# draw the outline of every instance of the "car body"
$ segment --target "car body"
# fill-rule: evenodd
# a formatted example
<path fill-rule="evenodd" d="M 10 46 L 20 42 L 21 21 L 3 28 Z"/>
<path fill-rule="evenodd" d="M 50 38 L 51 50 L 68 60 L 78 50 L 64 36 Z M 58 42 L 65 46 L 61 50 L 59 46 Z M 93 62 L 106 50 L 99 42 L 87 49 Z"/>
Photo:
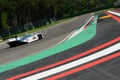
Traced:
<path fill-rule="evenodd" d="M 43 37 L 42 33 L 37 33 L 35 34 L 26 34 L 26 35 L 22 37 L 18 36 L 15 36 L 11 38 L 9 38 L 7 43 L 10 47 L 14 47 L 20 45 L 30 43 L 34 41 L 36 41 L 42 39 L 43 39 Z"/>

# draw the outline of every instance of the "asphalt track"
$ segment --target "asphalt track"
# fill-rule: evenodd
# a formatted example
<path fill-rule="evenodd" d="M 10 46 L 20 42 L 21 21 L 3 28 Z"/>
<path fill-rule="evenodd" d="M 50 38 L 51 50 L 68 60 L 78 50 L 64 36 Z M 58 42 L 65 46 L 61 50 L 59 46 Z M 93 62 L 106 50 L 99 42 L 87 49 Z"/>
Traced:
<path fill-rule="evenodd" d="M 73 19 L 66 22 L 61 23 L 46 29 L 39 32 L 43 33 L 43 34 L 45 38 L 42 40 L 34 42 L 30 44 L 20 46 L 12 48 L 9 48 L 7 44 L 6 43 L 0 44 L 0 65 L 3 64 L 7 63 L 11 61 L 13 61 L 20 58 L 27 56 L 40 51 L 48 48 L 60 42 L 68 36 L 73 30 L 77 28 L 86 21 L 86 19 L 90 17 L 91 14 L 85 14 L 87 15 L 79 16 L 78 16 L 74 18 Z"/>
<path fill-rule="evenodd" d="M 10 70 L 2 73 L 0 75 L 0 80 L 5 80 L 7 78 L 24 73 L 25 72 L 26 72 L 42 67 L 53 64 L 54 63 L 76 55 L 80 53 L 82 53 L 88 50 L 96 47 L 107 42 L 117 38 L 120 37 L 120 24 L 115 20 L 110 17 L 109 18 L 101 19 L 98 20 L 97 28 L 97 32 L 95 36 L 90 40 L 85 43 L 82 44 L 65 51 L 61 52 L 58 54 L 56 54 L 35 62 L 27 65 L 28 66 L 22 66 L 15 69 Z M 119 80 L 120 78 L 120 68 L 119 70 L 120 64 L 120 57 L 117 57 L 117 58 L 110 60 L 100 64 L 84 70 L 76 72 L 76 73 L 63 77 L 57 80 L 59 80 L 90 80 Z M 107 14 L 103 13 L 99 13 L 99 17 L 105 16 Z M 116 42 L 117 44 L 120 40 L 117 42 Z M 62 72 L 63 73 L 67 71 Z M 117 52 L 119 52 L 118 50 Z M 78 65 L 77 67 L 79 67 Z"/>

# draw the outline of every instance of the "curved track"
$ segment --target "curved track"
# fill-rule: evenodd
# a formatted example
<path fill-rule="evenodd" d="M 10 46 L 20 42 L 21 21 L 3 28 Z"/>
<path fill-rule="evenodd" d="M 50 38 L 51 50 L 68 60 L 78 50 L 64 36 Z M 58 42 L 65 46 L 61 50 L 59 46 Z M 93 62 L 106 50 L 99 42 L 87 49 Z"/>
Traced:
<path fill-rule="evenodd" d="M 20 74 L 28 72 L 36 69 L 41 68 L 45 66 L 47 66 L 60 61 L 67 59 L 76 55 L 78 55 L 84 53 L 86 51 L 91 50 L 104 44 L 109 44 L 109 45 L 104 47 L 99 50 L 92 52 L 91 54 L 93 54 L 105 49 L 109 48 L 111 46 L 118 44 L 120 41 L 120 26 L 119 22 L 118 22 L 112 18 L 111 17 L 107 17 L 107 18 L 98 19 L 97 30 L 97 32 L 95 36 L 90 40 L 82 44 L 72 48 L 59 53 L 52 56 L 50 56 L 41 60 L 39 60 L 30 64 L 23 66 L 7 71 L 0 74 L 0 79 L 3 80 L 7 78 L 12 77 L 18 75 L 18 78 Z M 120 78 L 120 68 L 119 70 L 120 64 L 120 57 L 110 58 L 112 59 L 108 60 L 104 61 L 104 60 L 108 58 L 113 57 L 113 56 L 116 52 L 118 54 L 115 54 L 120 56 L 120 50 L 118 45 L 118 50 L 113 52 L 112 55 L 107 55 L 106 58 L 101 58 L 93 61 L 93 62 L 95 61 L 94 66 L 91 67 L 87 66 L 88 68 L 87 68 L 83 70 L 78 70 L 78 68 L 81 69 L 81 65 L 76 66 L 76 67 L 60 72 L 60 73 L 45 77 L 46 78 L 39 79 L 41 80 L 45 79 L 46 80 L 81 80 L 115 80 L 119 80 Z M 33 74 L 25 76 L 23 74 L 23 77 L 17 79 L 23 79 L 25 77 L 31 76 L 40 72 L 43 72 L 41 71 L 40 71 Z M 107 16 L 107 14 L 103 13 L 99 13 L 99 18 L 104 17 L 102 16 Z M 81 59 L 79 58 L 75 58 L 77 59 L 73 59 L 71 62 L 74 61 Z M 88 65 L 90 63 L 86 64 L 88 63 L 82 65 L 84 69 L 86 66 L 84 65 Z M 99 61 L 103 61 L 104 62 L 103 63 L 96 65 L 95 64 L 101 62 Z M 83 58 L 90 55 L 89 53 L 88 55 L 83 56 L 80 58 Z M 63 63 L 62 65 L 69 63 L 71 63 L 68 61 L 67 63 Z M 50 68 L 42 71 L 46 71 L 48 70 L 52 68 Z M 55 79 L 52 78 L 57 77 L 55 76 L 60 77 Z M 7 79 L 10 80 L 16 80 L 14 79 Z M 53 68 L 57 67 L 58 66 L 54 66 Z M 112 40 L 116 40 L 115 42 Z M 78 62 L 78 64 L 80 63 L 82 62 Z M 90 62 L 91 64 L 92 65 L 92 62 Z M 30 79 L 33 80 L 35 79 Z M 70 72 L 68 71 L 72 71 Z M 72 72 L 73 71 L 73 74 Z M 72 74 L 69 74 L 70 73 Z"/>
<path fill-rule="evenodd" d="M 90 17 L 91 14 L 87 14 L 85 15 L 76 17 L 70 20 L 56 25 L 41 31 L 39 32 L 42 32 L 45 38 L 42 40 L 34 42 L 30 44 L 20 46 L 12 48 L 9 48 L 7 44 L 6 43 L 0 44 L 0 65 L 10 62 L 23 57 L 27 56 L 40 51 L 50 47 L 60 42 L 66 37 L 75 29 L 85 22 L 86 20 L 86 18 Z"/>

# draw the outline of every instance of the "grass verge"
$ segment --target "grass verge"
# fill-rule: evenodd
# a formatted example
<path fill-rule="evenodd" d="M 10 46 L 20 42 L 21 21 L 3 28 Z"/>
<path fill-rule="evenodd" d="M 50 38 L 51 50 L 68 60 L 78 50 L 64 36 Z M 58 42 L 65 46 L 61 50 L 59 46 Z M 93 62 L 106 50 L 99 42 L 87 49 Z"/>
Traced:
<path fill-rule="evenodd" d="M 47 28 L 50 27 L 54 26 L 55 25 L 59 24 L 63 22 L 65 22 L 74 18 L 65 18 L 67 19 L 58 20 L 49 24 L 45 25 L 47 26 L 42 26 L 38 28 L 32 30 L 28 30 L 27 33 L 32 34 L 30 33 L 34 33 Z M 25 35 L 25 32 L 23 32 L 18 34 L 12 35 L 11 34 L 11 38 L 13 36 L 18 36 L 16 35 L 23 36 Z M 3 42 L 2 38 L 1 40 L 0 38 L 0 43 Z M 5 37 L 6 39 L 10 37 Z"/>

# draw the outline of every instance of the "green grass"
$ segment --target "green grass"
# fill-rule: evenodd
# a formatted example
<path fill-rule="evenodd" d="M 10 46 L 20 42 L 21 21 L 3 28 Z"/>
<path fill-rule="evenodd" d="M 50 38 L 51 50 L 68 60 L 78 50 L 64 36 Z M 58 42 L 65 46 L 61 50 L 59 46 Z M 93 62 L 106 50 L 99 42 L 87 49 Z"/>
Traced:
<path fill-rule="evenodd" d="M 73 18 L 65 18 L 67 19 L 58 20 L 49 24 L 45 25 L 47 26 L 42 26 L 39 28 L 34 29 L 32 30 L 28 30 L 27 33 L 32 34 L 30 33 L 34 33 L 47 28 L 50 27 L 51 27 L 60 23 L 65 22 L 72 19 Z M 25 32 L 17 34 L 14 35 L 9 36 L 11 37 L 14 36 L 19 35 L 20 36 L 24 36 L 25 34 Z M 0 39 L 0 43 L 3 42 L 3 41 L 4 40 Z M 10 37 L 6 37 L 5 37 L 6 39 Z"/>
<path fill-rule="evenodd" d="M 46 26 L 42 26 L 39 28 L 37 28 L 32 30 L 28 30 L 27 33 L 31 34 L 32 33 L 37 32 L 41 30 L 52 26 L 58 24 L 69 20 L 73 18 L 65 18 L 67 19 L 58 20 L 54 22 L 50 23 L 52 24 L 47 24 Z M 105 12 L 106 11 L 116 9 L 114 8 L 110 8 L 108 9 L 104 9 L 99 11 L 91 12 L 94 13 Z M 14 36 L 18 35 L 23 36 L 25 35 L 25 32 L 22 33 L 13 35 L 11 35 L 11 37 Z M 1 38 L 0 41 L 1 42 L 3 42 Z M 6 39 L 8 38 L 10 37 L 6 37 Z"/>
<path fill-rule="evenodd" d="M 27 33 L 31 33 L 38 32 L 39 31 L 47 28 L 55 25 L 61 23 L 72 19 L 73 18 L 69 18 L 65 19 L 59 20 L 55 22 L 52 22 L 52 23 L 45 26 L 42 26 L 42 27 L 31 30 L 27 31 Z"/>
<path fill-rule="evenodd" d="M 67 18 L 65 19 L 59 20 L 55 22 L 52 22 L 52 23 L 45 26 L 42 26 L 42 27 L 31 30 L 30 30 L 26 32 L 30 34 L 31 33 L 37 32 L 41 30 L 52 26 L 58 24 L 69 20 L 73 18 Z M 114 8 L 110 8 L 108 9 L 104 9 L 99 11 L 93 12 L 92 13 L 106 12 L 105 11 L 116 9 Z M 21 33 L 19 34 L 15 34 L 18 35 L 22 36 L 26 33 Z"/>
<path fill-rule="evenodd" d="M 2 38 L 1 40 L 0 38 L 0 43 L 3 42 Z"/>

